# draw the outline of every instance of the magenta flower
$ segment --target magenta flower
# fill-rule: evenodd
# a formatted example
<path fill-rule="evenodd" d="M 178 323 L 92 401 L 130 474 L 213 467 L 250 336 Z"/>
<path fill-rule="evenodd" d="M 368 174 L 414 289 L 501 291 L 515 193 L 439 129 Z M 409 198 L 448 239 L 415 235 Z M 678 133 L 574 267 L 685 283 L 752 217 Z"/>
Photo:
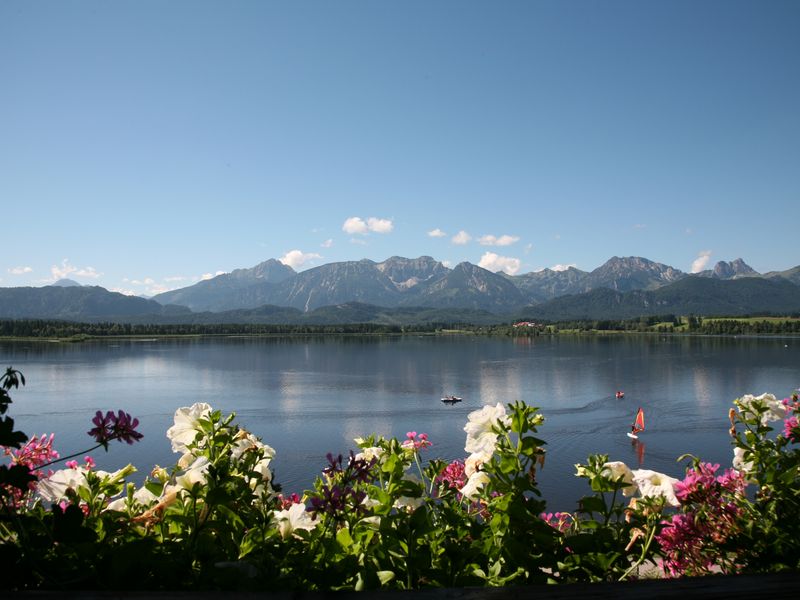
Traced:
<path fill-rule="evenodd" d="M 293 505 L 302 503 L 301 497 L 297 493 L 293 493 L 288 496 L 284 496 L 283 494 L 278 494 L 277 499 L 281 510 L 285 510 L 289 509 Z"/>
<path fill-rule="evenodd" d="M 798 417 L 793 415 L 784 421 L 784 430 L 783 435 L 788 439 L 794 442 L 800 441 L 800 430 L 797 428 L 800 427 L 800 423 L 798 421 Z"/>
<path fill-rule="evenodd" d="M 573 518 L 569 513 L 560 512 L 552 513 L 544 513 L 544 512 L 539 515 L 546 523 L 561 533 L 568 531 L 572 524 Z"/>
<path fill-rule="evenodd" d="M 684 512 L 664 522 L 665 526 L 656 537 L 664 555 L 663 567 L 667 576 L 698 575 L 710 574 L 716 565 L 725 573 L 732 567 L 721 561 L 720 547 L 737 532 L 741 510 L 734 501 L 736 497 L 742 495 L 747 484 L 744 475 L 738 471 L 729 468 L 721 475 L 715 475 L 719 468 L 719 464 L 701 463 L 697 467 L 688 469 L 684 480 L 675 484 L 675 495 L 681 502 Z"/>
<path fill-rule="evenodd" d="M 427 434 L 423 433 L 417 434 L 417 431 L 409 431 L 406 435 L 407 439 L 401 444 L 404 449 L 414 450 L 415 451 L 432 446 L 432 443 L 428 439 Z"/>
<path fill-rule="evenodd" d="M 12 456 L 13 463 L 24 465 L 34 470 L 40 466 L 50 462 L 59 458 L 59 453 L 52 448 L 54 434 L 47 435 L 43 434 L 38 438 L 35 434 L 22 448 L 12 451 L 6 447 L 5 453 Z"/>
<path fill-rule="evenodd" d="M 465 486 L 468 478 L 465 473 L 465 464 L 457 459 L 446 466 L 437 477 L 436 480 L 437 484 L 445 484 L 448 488 L 458 490 Z"/>
<path fill-rule="evenodd" d="M 28 490 L 35 490 L 38 479 L 43 479 L 50 476 L 51 471 L 45 472 L 41 469 L 59 458 L 59 453 L 52 448 L 54 434 L 47 435 L 43 434 L 38 438 L 35 434 L 20 448 L 15 450 L 7 447 L 3 447 L 3 453 L 11 458 L 11 463 L 27 467 L 31 475 L 37 478 L 28 483 Z M 29 492 L 12 485 L 5 485 L 4 490 L 8 495 L 7 501 L 10 508 L 15 510 L 20 508 L 26 503 Z"/>
<path fill-rule="evenodd" d="M 101 411 L 97 411 L 95 416 L 92 420 L 95 427 L 87 433 L 107 449 L 108 443 L 113 440 L 126 441 L 129 445 L 143 438 L 143 435 L 134 429 L 139 425 L 139 420 L 131 417 L 131 415 L 121 410 L 116 413 L 109 411 L 104 415 Z"/>

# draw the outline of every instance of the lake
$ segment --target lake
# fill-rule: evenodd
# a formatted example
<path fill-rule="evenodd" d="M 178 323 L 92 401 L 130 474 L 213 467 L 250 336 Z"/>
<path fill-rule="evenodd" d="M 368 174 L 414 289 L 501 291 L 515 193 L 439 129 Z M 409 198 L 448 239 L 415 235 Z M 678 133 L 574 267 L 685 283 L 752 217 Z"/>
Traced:
<path fill-rule="evenodd" d="M 175 409 L 198 401 L 237 415 L 237 421 L 276 449 L 275 476 L 286 492 L 306 490 L 324 465 L 326 452 L 345 453 L 354 447 L 353 438 L 374 433 L 402 438 L 408 430 L 427 433 L 434 446 L 427 451 L 431 457 L 464 458 L 466 414 L 484 405 L 521 400 L 541 408 L 547 420 L 539 433 L 547 442 L 547 461 L 538 479 L 550 510 L 570 510 L 588 487 L 574 476 L 574 463 L 584 462 L 590 453 L 605 453 L 630 465 L 682 476 L 683 466 L 675 458 L 688 452 L 729 467 L 732 454 L 728 434 L 727 413 L 733 399 L 744 394 L 770 392 L 783 399 L 800 385 L 800 343 L 799 339 L 680 337 L 621 335 L 520 338 L 464 336 L 225 338 L 150 340 L 115 340 L 69 344 L 41 342 L 0 342 L 0 363 L 22 370 L 28 385 L 12 392 L 11 414 L 26 434 L 56 432 L 56 448 L 64 455 L 91 445 L 87 433 L 95 410 L 124 410 L 139 418 L 144 440 L 136 445 L 113 443 L 108 453 L 94 451 L 99 468 L 110 470 L 131 462 L 145 475 L 154 464 L 171 465 L 176 459 L 165 436 Z M 636 444 L 625 435 L 639 405 L 647 412 L 647 430 Z M 439 398 L 450 393 L 465 398 L 461 404 L 445 406 Z M 620 401 L 613 396 L 617 389 L 626 393 Z"/>

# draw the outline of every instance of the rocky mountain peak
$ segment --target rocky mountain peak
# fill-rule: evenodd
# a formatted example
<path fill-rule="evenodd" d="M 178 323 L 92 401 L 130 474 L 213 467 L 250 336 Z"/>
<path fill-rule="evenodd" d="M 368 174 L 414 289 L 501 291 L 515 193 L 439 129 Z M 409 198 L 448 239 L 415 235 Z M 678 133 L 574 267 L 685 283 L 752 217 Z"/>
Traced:
<path fill-rule="evenodd" d="M 296 274 L 293 268 L 275 259 L 269 259 L 258 264 L 251 268 L 243 269 L 236 269 L 229 274 L 232 279 L 248 279 L 259 280 L 271 283 L 278 283 Z"/>
<path fill-rule="evenodd" d="M 740 277 L 758 276 L 759 273 L 746 264 L 741 258 L 738 258 L 730 262 L 720 261 L 716 263 L 711 276 L 721 279 L 730 279 Z"/>
<path fill-rule="evenodd" d="M 394 285 L 400 290 L 408 289 L 421 283 L 435 280 L 444 276 L 449 270 L 430 256 L 421 256 L 415 259 L 410 259 L 397 256 L 393 256 L 376 265 L 377 269 L 391 280 Z"/>

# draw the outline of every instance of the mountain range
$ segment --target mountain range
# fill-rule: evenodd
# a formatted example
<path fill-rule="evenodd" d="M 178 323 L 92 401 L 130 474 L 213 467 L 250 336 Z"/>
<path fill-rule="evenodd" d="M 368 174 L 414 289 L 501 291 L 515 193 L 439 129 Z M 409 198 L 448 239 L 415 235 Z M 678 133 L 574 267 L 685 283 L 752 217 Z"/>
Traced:
<path fill-rule="evenodd" d="M 298 273 L 272 258 L 250 269 L 240 269 L 188 287 L 153 296 L 153 300 L 163 304 L 179 304 L 196 311 L 218 311 L 259 307 L 265 304 L 295 308 L 306 312 L 325 306 L 356 302 L 385 307 L 402 307 L 469 308 L 499 313 L 506 313 L 524 306 L 540 304 L 562 296 L 580 294 L 603 288 L 621 292 L 657 289 L 688 277 L 728 280 L 750 277 L 783 278 L 800 285 L 800 267 L 783 272 L 772 272 L 762 276 L 740 259 L 717 263 L 713 269 L 690 275 L 670 266 L 639 257 L 613 257 L 595 270 L 588 272 L 574 268 L 558 271 L 548 269 L 516 276 L 494 273 L 467 262 L 460 263 L 451 269 L 427 255 L 412 260 L 396 256 L 379 263 L 368 260 L 330 263 Z"/>
<path fill-rule="evenodd" d="M 782 314 L 800 312 L 800 267 L 760 275 L 741 259 L 717 263 L 714 268 L 693 275 L 641 257 L 613 257 L 592 272 L 573 268 L 557 271 L 549 269 L 515 276 L 492 272 L 465 261 L 451 268 L 428 256 L 412 259 L 394 256 L 381 262 L 366 260 L 331 263 L 299 272 L 274 259 L 146 299 L 126 296 L 95 286 L 80 286 L 68 280 L 40 288 L 0 288 L 0 318 L 53 318 L 69 320 L 195 323 L 324 323 L 361 322 L 470 321 L 478 323 L 507 320 L 523 315 L 538 319 L 625 318 L 656 314 L 738 315 L 770 312 Z"/>

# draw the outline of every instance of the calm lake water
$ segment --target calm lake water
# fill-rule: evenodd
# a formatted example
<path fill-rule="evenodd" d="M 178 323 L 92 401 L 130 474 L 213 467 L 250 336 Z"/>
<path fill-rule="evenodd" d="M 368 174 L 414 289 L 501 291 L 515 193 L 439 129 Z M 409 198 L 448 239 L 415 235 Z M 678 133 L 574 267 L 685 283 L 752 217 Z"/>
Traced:
<path fill-rule="evenodd" d="M 94 451 L 99 467 L 110 470 L 131 462 L 146 474 L 154 464 L 169 465 L 176 461 L 165 435 L 175 409 L 198 401 L 237 415 L 237 421 L 276 449 L 275 476 L 286 492 L 306 490 L 324 465 L 326 452 L 345 453 L 354 447 L 353 438 L 373 433 L 404 438 L 405 431 L 427 432 L 434 445 L 429 455 L 448 459 L 463 458 L 466 414 L 487 404 L 520 400 L 541 408 L 547 420 L 540 433 L 547 442 L 547 461 L 538 481 L 551 510 L 570 510 L 587 488 L 574 474 L 574 463 L 584 462 L 590 453 L 605 453 L 628 464 L 680 476 L 684 468 L 675 459 L 685 452 L 728 466 L 731 458 L 727 414 L 733 399 L 743 394 L 769 392 L 783 398 L 800 385 L 800 339 L 607 336 L 516 339 L 460 336 L 456 337 L 409 337 L 243 338 L 90 342 L 86 343 L 0 342 L 0 364 L 21 369 L 29 383 L 13 393 L 12 415 L 27 434 L 56 432 L 56 446 L 63 455 L 89 446 L 90 420 L 96 410 L 122 409 L 139 418 L 145 439 L 135 446 L 113 443 L 108 454 Z M 647 414 L 647 430 L 635 444 L 625 435 L 639 405 Z M 461 404 L 446 406 L 439 399 L 449 393 L 465 398 Z M 613 396 L 618 388 L 626 392 L 622 401 Z"/>

